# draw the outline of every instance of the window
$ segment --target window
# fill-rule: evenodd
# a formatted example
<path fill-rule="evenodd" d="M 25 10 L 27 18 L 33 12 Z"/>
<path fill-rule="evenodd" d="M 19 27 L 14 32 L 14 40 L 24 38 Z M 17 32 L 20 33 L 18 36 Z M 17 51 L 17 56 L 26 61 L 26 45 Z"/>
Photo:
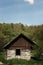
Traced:
<path fill-rule="evenodd" d="M 16 55 L 20 55 L 20 49 L 16 49 Z"/>

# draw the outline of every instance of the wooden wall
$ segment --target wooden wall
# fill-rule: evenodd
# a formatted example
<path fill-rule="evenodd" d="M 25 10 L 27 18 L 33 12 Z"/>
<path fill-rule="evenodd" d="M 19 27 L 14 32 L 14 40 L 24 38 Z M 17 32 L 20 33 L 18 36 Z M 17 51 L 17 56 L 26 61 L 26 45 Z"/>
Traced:
<path fill-rule="evenodd" d="M 23 49 L 30 49 L 31 47 L 31 43 L 26 40 L 25 39 L 21 37 L 21 38 L 18 39 L 15 43 L 13 42 L 11 46 L 10 45 L 9 49 L 14 49 L 18 48 Z"/>

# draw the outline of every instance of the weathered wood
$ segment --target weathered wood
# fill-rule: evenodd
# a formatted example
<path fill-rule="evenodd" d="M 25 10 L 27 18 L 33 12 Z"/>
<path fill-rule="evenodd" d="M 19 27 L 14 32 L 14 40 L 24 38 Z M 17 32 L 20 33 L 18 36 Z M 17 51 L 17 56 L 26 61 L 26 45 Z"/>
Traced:
<path fill-rule="evenodd" d="M 30 49 L 31 44 L 29 43 L 31 42 L 29 42 L 23 38 L 19 38 L 15 43 L 13 41 L 14 45 L 13 43 L 9 48 L 10 49 L 20 48 L 23 49 L 21 48 Z"/>

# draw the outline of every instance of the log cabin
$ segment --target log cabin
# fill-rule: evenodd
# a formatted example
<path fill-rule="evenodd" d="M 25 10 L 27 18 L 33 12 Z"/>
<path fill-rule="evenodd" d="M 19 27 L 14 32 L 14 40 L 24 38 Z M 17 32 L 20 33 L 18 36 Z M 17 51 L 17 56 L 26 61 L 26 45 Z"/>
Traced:
<path fill-rule="evenodd" d="M 24 35 L 25 34 L 21 34 L 19 35 L 14 39 L 10 42 L 4 46 L 4 48 L 6 51 L 6 58 L 7 60 L 10 59 L 16 58 L 29 60 L 31 59 L 31 51 L 32 45 L 36 44 L 35 43 Z"/>

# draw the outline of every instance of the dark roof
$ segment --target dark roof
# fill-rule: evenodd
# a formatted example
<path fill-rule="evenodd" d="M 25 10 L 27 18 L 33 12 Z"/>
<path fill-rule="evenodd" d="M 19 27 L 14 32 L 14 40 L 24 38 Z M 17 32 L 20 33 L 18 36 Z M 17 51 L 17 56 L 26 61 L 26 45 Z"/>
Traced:
<path fill-rule="evenodd" d="M 14 41 L 14 43 L 21 37 L 22 37 L 32 44 L 33 46 L 34 44 L 37 45 L 35 43 L 23 34 L 18 35 L 15 39 L 14 39 L 9 42 L 9 43 L 4 46 L 4 49 L 10 48 L 8 47 L 13 44 Z"/>

